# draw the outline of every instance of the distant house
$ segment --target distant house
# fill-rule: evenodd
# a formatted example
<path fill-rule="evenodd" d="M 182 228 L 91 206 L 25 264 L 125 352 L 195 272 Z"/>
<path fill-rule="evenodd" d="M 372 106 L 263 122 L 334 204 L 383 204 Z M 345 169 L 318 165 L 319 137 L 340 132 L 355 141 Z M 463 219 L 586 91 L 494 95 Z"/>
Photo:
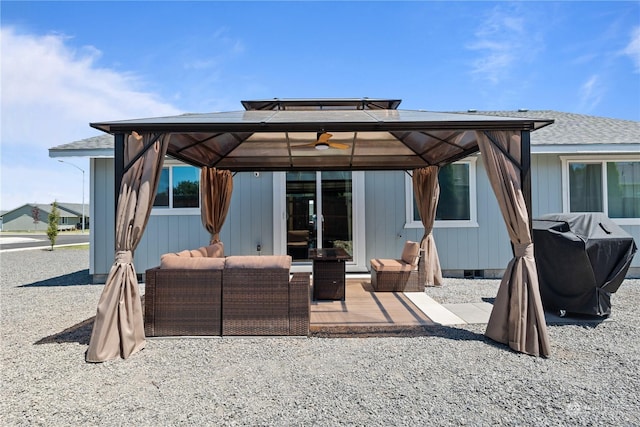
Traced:
<path fill-rule="evenodd" d="M 310 244 L 322 244 L 330 236 L 331 245 L 341 245 L 352 251 L 353 261 L 347 264 L 347 272 L 368 272 L 370 258 L 398 258 L 405 240 L 420 240 L 423 234 L 422 224 L 416 212 L 410 176 L 403 171 L 362 171 L 306 172 L 240 172 L 234 175 L 234 189 L 229 214 L 221 232 L 226 254 L 292 254 L 295 270 L 311 270 L 305 251 L 294 251 L 289 243 L 300 229 L 308 230 Z M 539 119 L 554 119 L 555 123 L 531 133 L 531 162 L 533 217 L 549 213 L 595 211 L 604 212 L 640 242 L 640 122 L 552 111 L 520 111 L 477 112 L 476 114 Z M 479 153 L 440 169 L 441 194 L 434 235 L 444 275 L 498 277 L 512 257 L 511 245 Z M 209 236 L 202 226 L 198 198 L 182 191 L 200 183 L 198 169 L 168 158 L 164 164 L 158 196 L 143 238 L 135 252 L 135 267 L 138 273 L 159 264 L 161 254 L 200 246 L 208 242 Z M 92 221 L 90 271 L 96 283 L 104 281 L 113 262 L 115 209 L 113 136 L 106 134 L 50 148 L 50 157 L 90 156 L 91 217 Z M 630 276 L 640 275 L 640 257 L 636 256 L 629 271 Z M 318 217 L 324 218 L 322 230 L 325 239 L 316 241 Z"/>
<path fill-rule="evenodd" d="M 0 218 L 2 226 L 2 231 L 8 232 L 13 231 L 46 231 L 48 226 L 48 216 L 51 210 L 51 204 L 26 204 L 14 209 L 3 213 Z M 59 221 L 59 230 L 69 230 L 81 228 L 83 213 L 83 208 L 82 204 L 67 203 L 57 203 L 60 218 Z M 84 209 L 85 225 L 85 229 L 89 229 L 89 218 L 90 206 L 85 204 Z"/>

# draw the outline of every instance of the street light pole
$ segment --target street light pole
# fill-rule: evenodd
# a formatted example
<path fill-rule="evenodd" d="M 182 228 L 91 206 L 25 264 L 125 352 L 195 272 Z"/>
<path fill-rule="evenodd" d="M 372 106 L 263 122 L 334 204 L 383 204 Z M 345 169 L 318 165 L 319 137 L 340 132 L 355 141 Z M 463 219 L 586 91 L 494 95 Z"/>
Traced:
<path fill-rule="evenodd" d="M 84 235 L 85 229 L 85 212 L 84 193 L 85 173 L 84 169 L 83 169 L 76 165 L 72 163 L 64 161 L 59 159 L 58 161 L 62 163 L 65 163 L 72 166 L 76 168 L 82 172 L 82 232 Z"/>

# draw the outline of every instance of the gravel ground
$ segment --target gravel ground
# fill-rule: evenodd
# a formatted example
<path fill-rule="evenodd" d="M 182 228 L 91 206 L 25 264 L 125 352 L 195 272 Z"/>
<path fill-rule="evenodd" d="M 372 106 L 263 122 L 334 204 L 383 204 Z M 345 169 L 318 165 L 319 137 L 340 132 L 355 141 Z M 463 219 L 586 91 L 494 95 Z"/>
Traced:
<path fill-rule="evenodd" d="M 549 326 L 553 355 L 548 359 L 516 354 L 504 346 L 493 343 L 483 336 L 484 326 L 435 327 L 431 336 L 396 338 L 259 338 L 151 339 L 144 350 L 128 359 L 88 365 L 83 359 L 102 286 L 88 284 L 88 249 L 57 249 L 53 252 L 38 250 L 1 253 L 1 326 L 0 423 L 4 425 L 141 425 L 250 425 L 254 426 L 307 425 L 415 426 L 420 425 L 479 425 L 538 426 L 581 425 L 639 426 L 640 420 L 640 332 L 637 309 L 640 304 L 640 280 L 627 280 L 612 298 L 612 320 L 595 325 Z M 444 288 L 427 290 L 432 297 L 444 303 L 471 302 L 494 297 L 499 281 L 447 279 Z"/>

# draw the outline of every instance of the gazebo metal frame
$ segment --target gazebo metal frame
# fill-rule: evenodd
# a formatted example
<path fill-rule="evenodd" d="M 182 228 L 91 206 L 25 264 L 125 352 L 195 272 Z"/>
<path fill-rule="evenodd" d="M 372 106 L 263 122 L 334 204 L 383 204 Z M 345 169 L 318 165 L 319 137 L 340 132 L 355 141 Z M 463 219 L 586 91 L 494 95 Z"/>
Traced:
<path fill-rule="evenodd" d="M 525 223 L 513 225 L 512 206 L 503 207 L 505 197 L 498 197 L 514 248 L 514 259 L 510 264 L 495 304 L 510 298 L 513 279 L 507 277 L 520 258 L 531 264 L 524 269 L 535 275 L 531 234 L 530 132 L 551 124 L 554 120 L 489 116 L 470 113 L 449 113 L 398 109 L 401 100 L 363 98 L 341 99 L 275 99 L 242 101 L 245 111 L 198 114 L 90 123 L 92 127 L 114 135 L 115 147 L 116 215 L 118 211 L 118 199 L 129 185 L 122 179 L 151 148 L 163 144 L 162 153 L 194 166 L 234 172 L 249 171 L 352 170 L 413 170 L 449 164 L 482 150 L 485 157 L 492 153 L 494 177 L 490 179 L 497 195 L 499 191 L 507 192 L 506 200 L 522 199 L 525 211 L 516 216 L 516 222 L 523 218 Z M 525 319 L 524 326 L 512 325 L 509 314 L 493 314 L 486 334 L 495 340 L 508 344 L 515 350 L 537 355 L 549 355 L 544 319 Z M 314 150 L 313 142 L 323 133 L 330 133 L 333 140 L 347 149 Z M 534 294 L 524 299 L 532 300 L 536 311 L 541 306 L 536 277 L 523 279 Z M 144 146 L 131 156 L 130 135 L 143 135 Z M 514 344 L 512 340 L 520 340 L 525 335 L 524 341 Z M 540 317 L 540 312 L 531 317 Z"/>

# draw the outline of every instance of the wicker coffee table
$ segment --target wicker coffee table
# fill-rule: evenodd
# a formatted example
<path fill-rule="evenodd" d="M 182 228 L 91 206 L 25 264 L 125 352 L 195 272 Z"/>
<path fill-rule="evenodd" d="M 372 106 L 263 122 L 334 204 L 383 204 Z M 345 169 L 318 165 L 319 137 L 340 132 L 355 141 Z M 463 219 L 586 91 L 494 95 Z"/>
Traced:
<path fill-rule="evenodd" d="M 313 260 L 313 296 L 314 300 L 345 300 L 345 267 L 346 261 L 352 258 L 343 248 L 327 248 L 325 249 L 309 249 L 309 258 Z"/>

